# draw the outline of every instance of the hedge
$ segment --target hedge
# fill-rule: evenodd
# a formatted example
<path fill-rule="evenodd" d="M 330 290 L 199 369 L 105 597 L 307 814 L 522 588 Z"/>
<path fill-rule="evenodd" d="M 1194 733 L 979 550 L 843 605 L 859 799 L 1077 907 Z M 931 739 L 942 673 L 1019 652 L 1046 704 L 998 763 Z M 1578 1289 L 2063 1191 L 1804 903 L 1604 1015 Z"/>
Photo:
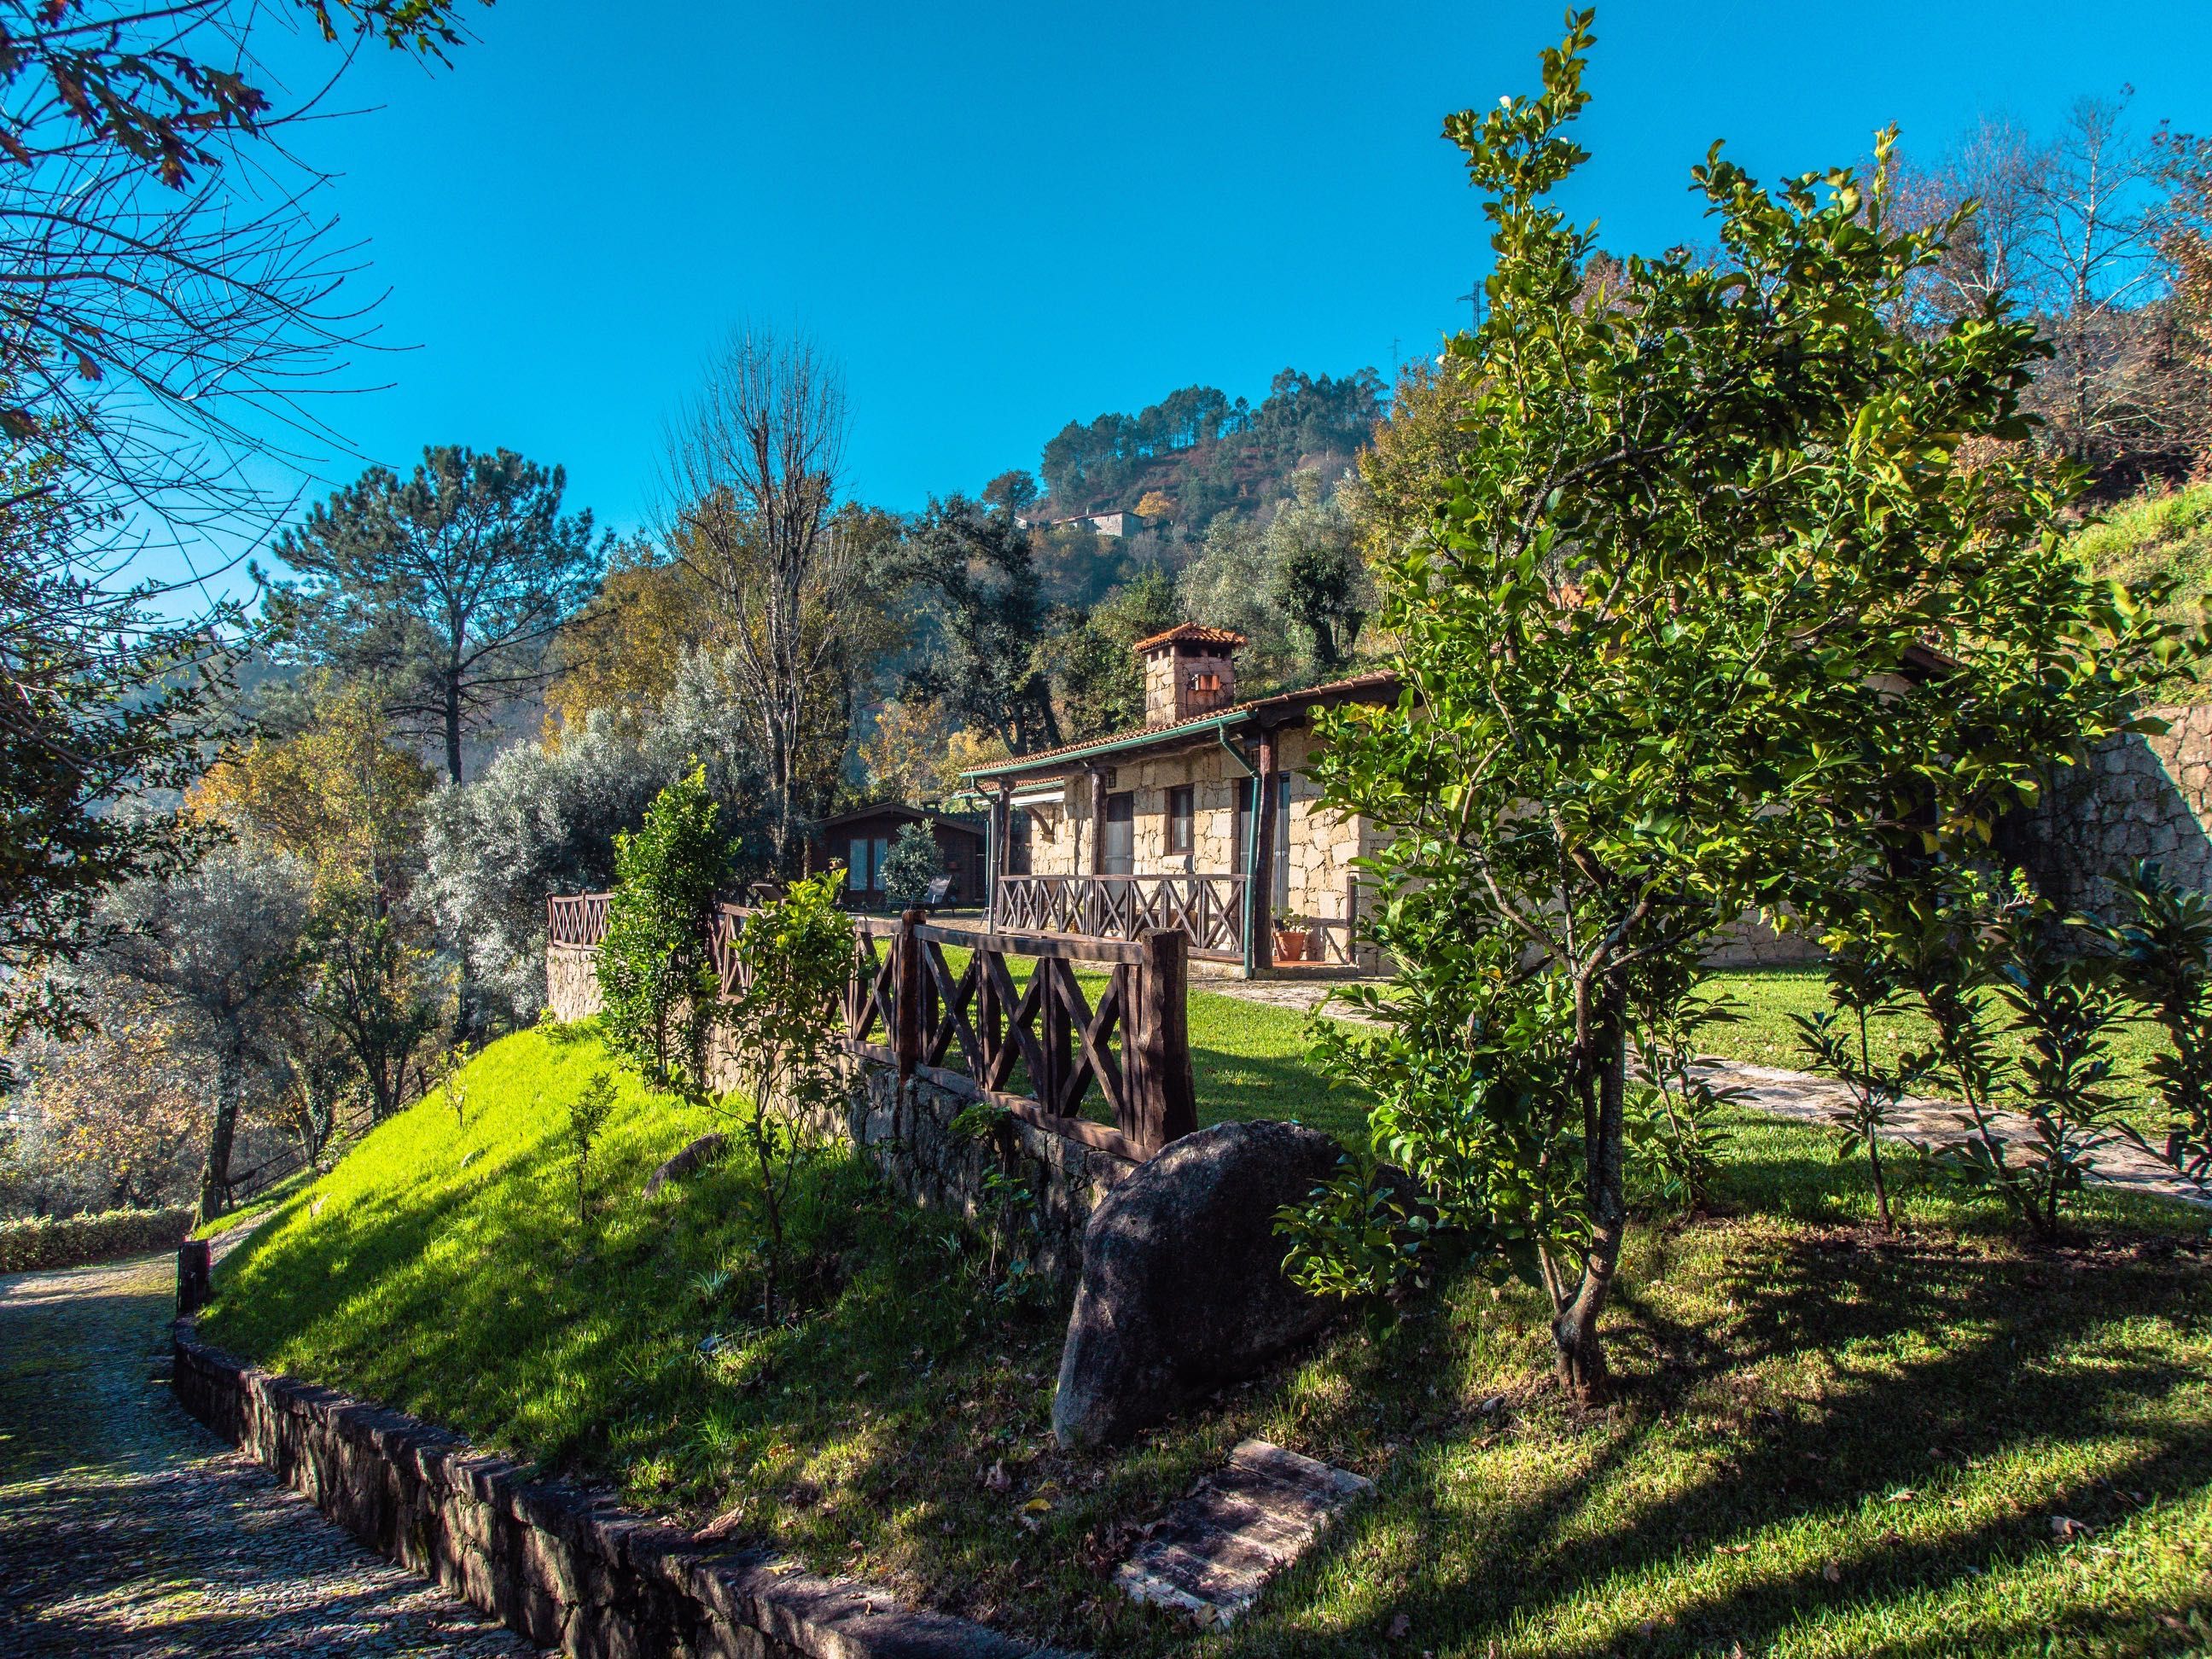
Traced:
<path fill-rule="evenodd" d="M 109 1260 L 173 1249 L 186 1237 L 193 1212 L 185 1208 L 156 1210 L 119 1210 L 58 1219 L 37 1218 L 0 1223 L 0 1274 L 63 1268 Z"/>

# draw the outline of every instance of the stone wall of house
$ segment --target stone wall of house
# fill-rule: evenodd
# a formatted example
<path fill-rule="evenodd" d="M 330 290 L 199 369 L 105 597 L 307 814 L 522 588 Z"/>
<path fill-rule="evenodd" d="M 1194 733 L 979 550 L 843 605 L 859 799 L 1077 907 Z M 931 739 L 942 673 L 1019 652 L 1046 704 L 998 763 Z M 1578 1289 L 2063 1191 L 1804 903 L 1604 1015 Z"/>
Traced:
<path fill-rule="evenodd" d="M 2119 917 L 2109 877 L 2138 860 L 2157 860 L 2169 878 L 2200 890 L 2212 889 L 2212 705 L 2160 707 L 2148 711 L 2168 726 L 2164 733 L 2123 736 L 2098 747 L 2081 766 L 2056 768 L 2036 811 L 2008 820 L 2000 836 L 1999 849 L 2026 869 L 2045 896 L 2062 907 L 2109 922 Z"/>
<path fill-rule="evenodd" d="M 1285 907 L 1291 914 L 1323 925 L 1315 930 L 1323 961 L 1342 961 L 1349 931 L 1341 926 L 1357 906 L 1352 860 L 1377 848 L 1373 827 L 1358 817 L 1325 811 L 1320 806 L 1321 787 L 1306 770 L 1319 742 L 1309 729 L 1297 727 L 1279 735 L 1278 766 L 1290 769 L 1287 900 Z M 1362 964 L 1373 967 L 1371 950 Z"/>
<path fill-rule="evenodd" d="M 1133 793 L 1133 874 L 1239 874 L 1245 866 L 1245 848 L 1237 841 L 1237 805 L 1249 775 L 1217 744 L 1171 754 L 1143 757 L 1112 767 L 1109 793 Z M 1341 960 L 1347 933 L 1342 924 L 1352 904 L 1352 859 L 1375 850 L 1372 830 L 1358 818 L 1321 811 L 1319 785 L 1304 772 L 1316 741 L 1305 728 L 1291 728 L 1279 736 L 1278 766 L 1290 771 L 1286 911 L 1322 924 L 1316 933 L 1328 960 Z M 1091 778 L 1080 774 L 1067 782 L 1066 812 L 1033 817 L 1030 868 L 1035 874 L 1089 874 L 1096 823 Z M 1167 850 L 1167 792 L 1181 786 L 1193 789 L 1193 848 L 1187 854 Z M 1043 833 L 1048 816 L 1054 817 L 1049 836 Z"/>
<path fill-rule="evenodd" d="M 1057 801 L 1033 802 L 1016 809 L 1029 815 L 1030 873 L 1039 875 L 1073 875 L 1088 870 L 1088 845 L 1082 830 L 1087 830 L 1087 783 L 1079 777 L 1064 782 Z M 1078 828 L 1079 805 L 1081 809 L 1082 830 Z"/>

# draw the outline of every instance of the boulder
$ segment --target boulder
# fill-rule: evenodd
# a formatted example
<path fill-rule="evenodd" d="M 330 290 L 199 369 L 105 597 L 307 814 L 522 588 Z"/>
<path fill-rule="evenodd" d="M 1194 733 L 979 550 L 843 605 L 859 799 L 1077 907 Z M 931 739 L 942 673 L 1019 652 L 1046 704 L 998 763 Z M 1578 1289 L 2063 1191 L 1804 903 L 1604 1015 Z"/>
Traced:
<path fill-rule="evenodd" d="M 1340 1305 L 1297 1290 L 1281 1271 L 1286 1242 L 1273 1231 L 1276 1210 L 1302 1198 L 1337 1169 L 1342 1149 L 1333 1137 L 1291 1123 L 1262 1121 L 1219 1125 L 1180 1139 L 1115 1186 L 1093 1214 L 1084 1235 L 1082 1273 L 1065 1345 L 1053 1410 L 1054 1431 L 1062 1447 L 1094 1446 L 1124 1440 L 1193 1400 L 1256 1372 L 1323 1327 Z"/>
<path fill-rule="evenodd" d="M 729 1136 L 720 1133 L 711 1133 L 693 1141 L 656 1169 L 644 1187 L 644 1195 L 651 1199 L 666 1184 L 686 1178 L 721 1157 L 729 1146 Z"/>

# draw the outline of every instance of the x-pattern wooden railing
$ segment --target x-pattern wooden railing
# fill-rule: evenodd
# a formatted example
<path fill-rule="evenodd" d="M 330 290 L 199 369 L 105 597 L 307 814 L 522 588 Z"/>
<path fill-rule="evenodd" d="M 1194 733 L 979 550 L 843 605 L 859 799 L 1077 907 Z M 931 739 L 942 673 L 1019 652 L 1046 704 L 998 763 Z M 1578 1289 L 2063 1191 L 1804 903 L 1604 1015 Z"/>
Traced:
<path fill-rule="evenodd" d="M 839 1008 L 847 1052 L 972 1098 L 987 1099 L 1047 1131 L 1140 1161 L 1196 1127 L 1186 1012 L 1188 940 L 1180 931 L 1157 928 L 1133 940 L 1012 933 L 975 933 L 928 923 L 919 910 L 896 919 L 854 918 L 854 957 Z M 741 937 L 753 910 L 724 903 L 714 919 L 709 951 L 724 997 L 738 996 L 746 981 Z M 1084 991 L 1078 963 L 1101 967 L 1105 981 L 1095 1006 Z M 1081 1115 L 1094 1089 L 1114 1120 L 1111 1128 Z M 967 955 L 956 973 L 951 952 Z"/>
<path fill-rule="evenodd" d="M 1212 958 L 1241 960 L 1243 947 L 1245 878 L 1242 875 L 1191 874 L 1128 876 L 1003 875 L 999 879 L 994 925 L 1010 931 L 1048 932 L 1133 941 L 1156 927 L 1176 930 L 1188 940 L 1191 953 Z"/>
<path fill-rule="evenodd" d="M 609 895 L 603 892 L 567 896 L 550 896 L 547 901 L 548 938 L 554 944 L 596 948 L 605 934 Z"/>

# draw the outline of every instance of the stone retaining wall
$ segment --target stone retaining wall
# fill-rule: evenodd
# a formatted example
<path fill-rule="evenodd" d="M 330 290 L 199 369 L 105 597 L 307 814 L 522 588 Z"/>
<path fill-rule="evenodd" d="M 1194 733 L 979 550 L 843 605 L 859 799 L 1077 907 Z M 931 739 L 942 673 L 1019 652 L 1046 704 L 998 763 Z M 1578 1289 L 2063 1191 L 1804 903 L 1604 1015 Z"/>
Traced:
<path fill-rule="evenodd" d="M 858 1061 L 845 1112 L 817 1128 L 842 1136 L 864 1151 L 889 1186 L 913 1201 L 975 1221 L 989 1173 L 1000 1169 L 1017 1175 L 1029 1188 L 1036 1212 L 1036 1269 L 1072 1291 L 1081 1273 L 1083 1237 L 1091 1213 L 1109 1191 L 1139 1166 L 1134 1162 L 1008 1116 L 992 1139 L 980 1140 L 952 1132 L 952 1121 L 971 1103 L 964 1096 L 917 1078 L 902 1085 L 887 1066 Z"/>
<path fill-rule="evenodd" d="M 188 1411 L 263 1463 L 372 1548 L 440 1583 L 547 1649 L 604 1659 L 1040 1659 L 1055 1656 L 960 1619 L 901 1607 L 884 1590 L 853 1581 L 822 1579 L 762 1549 L 722 1546 L 625 1511 L 605 1498 L 565 1483 L 533 1480 L 526 1467 L 477 1451 L 453 1434 L 406 1415 L 251 1366 L 193 1338 L 187 1321 L 175 1333 L 174 1389 Z"/>
<path fill-rule="evenodd" d="M 2147 711 L 2168 725 L 2162 734 L 2124 736 L 2098 747 L 2082 765 L 2057 769 L 2036 811 L 2008 822 L 2001 836 L 2001 849 L 2024 866 L 2052 902 L 2108 922 L 2121 919 L 2107 877 L 2139 858 L 2157 860 L 2170 878 L 2202 891 L 2212 884 L 2212 705 L 2158 707 Z"/>
<path fill-rule="evenodd" d="M 599 1014 L 605 1005 L 596 975 L 597 949 L 589 946 L 549 944 L 546 953 L 548 1004 L 556 1018 L 566 1024 Z"/>

